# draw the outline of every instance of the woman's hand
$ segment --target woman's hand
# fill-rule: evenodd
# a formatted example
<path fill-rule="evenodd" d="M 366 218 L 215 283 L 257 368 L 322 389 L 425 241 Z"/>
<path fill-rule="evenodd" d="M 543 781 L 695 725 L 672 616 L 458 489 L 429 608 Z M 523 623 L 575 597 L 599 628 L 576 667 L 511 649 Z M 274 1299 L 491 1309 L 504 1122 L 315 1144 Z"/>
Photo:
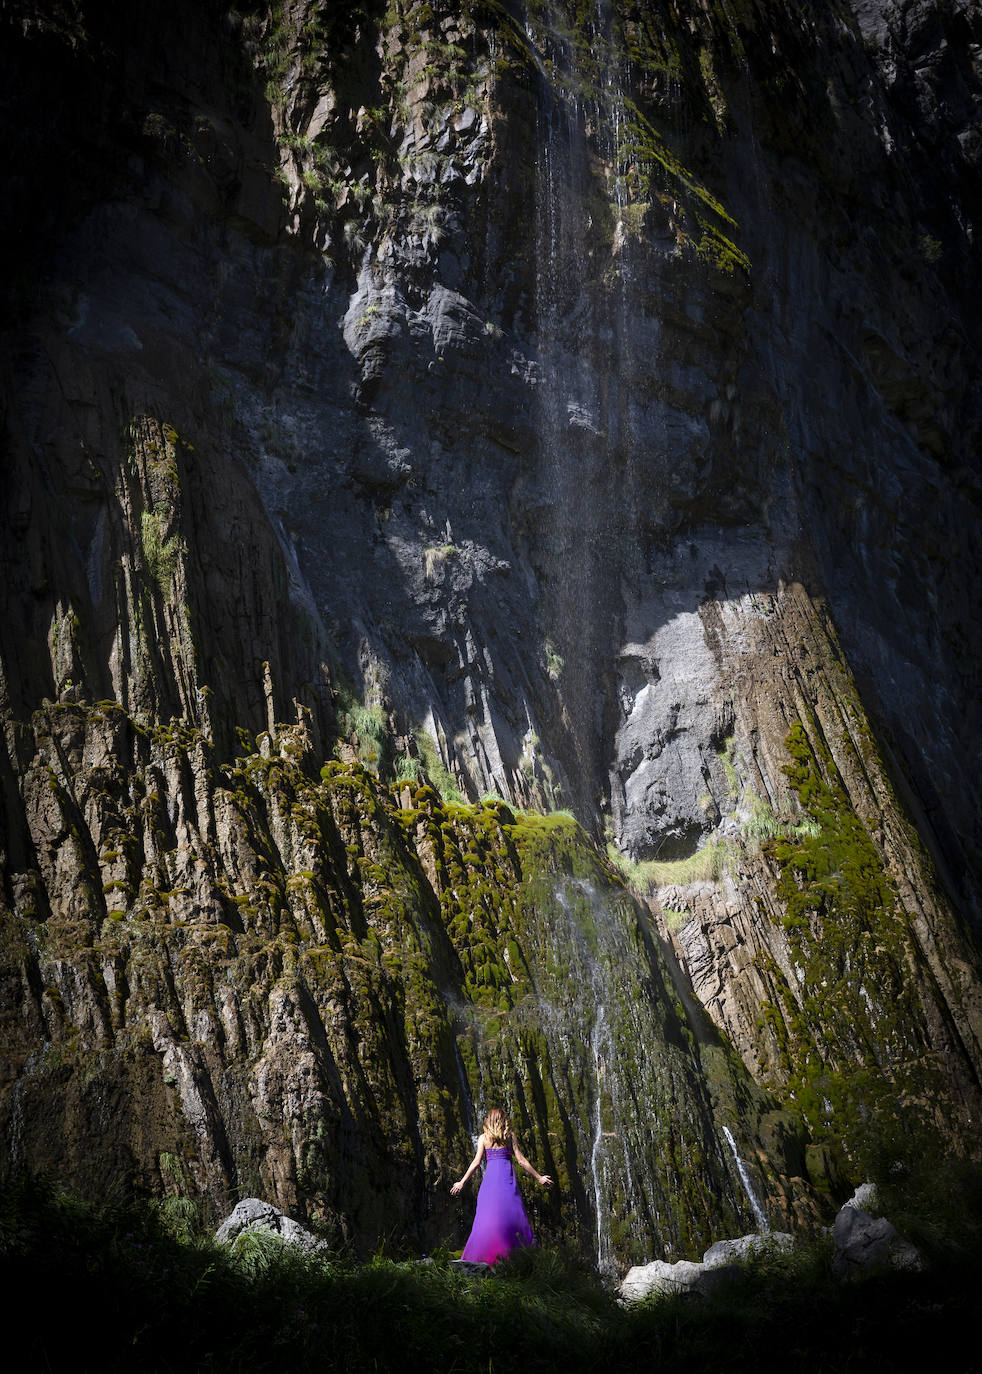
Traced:
<path fill-rule="evenodd" d="M 541 1185 L 548 1187 L 553 1186 L 553 1179 L 547 1175 L 538 1175 L 537 1182 Z"/>
<path fill-rule="evenodd" d="M 464 1180 L 457 1180 L 450 1188 L 451 1195 L 456 1195 L 460 1193 L 464 1185 Z"/>

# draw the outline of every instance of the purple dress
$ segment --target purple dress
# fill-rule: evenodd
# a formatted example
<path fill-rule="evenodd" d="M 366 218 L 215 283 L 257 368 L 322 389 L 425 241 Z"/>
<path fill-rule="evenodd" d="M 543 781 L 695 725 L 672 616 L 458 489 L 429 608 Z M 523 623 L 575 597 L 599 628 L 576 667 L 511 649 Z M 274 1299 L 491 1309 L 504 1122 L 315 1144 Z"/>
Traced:
<path fill-rule="evenodd" d="M 478 1195 L 474 1223 L 462 1256 L 463 1260 L 484 1262 L 492 1264 L 515 1248 L 534 1244 L 534 1237 L 527 1219 L 514 1173 L 511 1147 L 486 1148 L 486 1166 Z"/>

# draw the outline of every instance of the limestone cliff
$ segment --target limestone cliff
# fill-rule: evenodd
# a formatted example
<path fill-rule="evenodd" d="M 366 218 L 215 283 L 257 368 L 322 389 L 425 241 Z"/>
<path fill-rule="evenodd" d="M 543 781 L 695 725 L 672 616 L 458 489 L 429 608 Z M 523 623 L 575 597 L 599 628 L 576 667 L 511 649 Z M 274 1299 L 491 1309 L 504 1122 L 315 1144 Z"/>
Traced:
<path fill-rule="evenodd" d="M 123 7 L 49 0 L 4 11 L 3 98 L 11 148 L 4 228 L 10 278 L 3 349 L 4 492 L 2 670 L 5 1167 L 36 1161 L 94 1187 L 117 1175 L 210 1198 L 254 1190 L 365 1245 L 394 1227 L 431 1241 L 452 1228 L 444 1186 L 466 1157 L 476 1109 L 501 1094 L 564 1188 L 540 1227 L 587 1242 L 603 1265 L 696 1249 L 748 1206 L 722 1126 L 729 1126 L 775 1221 L 814 1217 L 845 1169 L 873 1168 L 905 1138 L 969 1146 L 982 1066 L 977 897 L 978 610 L 967 590 L 979 565 L 979 102 L 982 29 L 976 6 L 866 0 L 816 7 L 766 0 L 694 5 L 475 0 Z"/>

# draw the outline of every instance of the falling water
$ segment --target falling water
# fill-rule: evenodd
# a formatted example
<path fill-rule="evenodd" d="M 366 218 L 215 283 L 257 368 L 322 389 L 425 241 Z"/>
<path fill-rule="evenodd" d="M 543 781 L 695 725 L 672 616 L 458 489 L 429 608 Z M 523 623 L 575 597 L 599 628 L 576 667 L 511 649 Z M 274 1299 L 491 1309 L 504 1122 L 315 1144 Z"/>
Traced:
<path fill-rule="evenodd" d="M 466 1124 L 469 1133 L 474 1136 L 477 1128 L 475 1107 L 457 1041 L 455 1038 L 454 1049 L 456 1065 L 461 1092 L 466 1114 Z"/>
<path fill-rule="evenodd" d="M 745 1164 L 738 1152 L 734 1138 L 728 1127 L 724 1125 L 722 1129 L 731 1148 L 740 1178 L 754 1214 L 760 1232 L 766 1234 L 770 1229 L 768 1221 L 758 1200 L 753 1190 Z"/>
<path fill-rule="evenodd" d="M 625 187 L 618 158 L 625 98 L 608 33 L 607 4 L 598 0 L 592 18 L 580 16 L 580 38 L 590 40 L 589 71 L 570 33 L 569 5 L 557 1 L 529 8 L 525 30 L 540 73 L 536 144 L 534 336 L 537 374 L 532 494 L 541 518 L 539 548 L 549 551 L 541 568 L 542 633 L 552 639 L 564 664 L 556 678 L 564 709 L 583 740 L 602 733 L 602 707 L 591 666 L 609 652 L 610 618 L 599 610 L 611 600 L 609 546 L 622 515 L 619 499 L 612 499 L 611 478 L 619 459 L 625 410 L 621 388 L 626 336 L 622 242 Z M 584 804 L 603 782 L 589 776 L 585 758 L 570 782 Z"/>
<path fill-rule="evenodd" d="M 634 1183 L 629 1152 L 624 1150 L 622 1137 L 624 1125 L 619 1116 L 619 1091 L 623 1070 L 608 1009 L 617 996 L 603 958 L 604 947 L 610 936 L 610 918 L 601 893 L 588 880 L 574 880 L 555 889 L 554 896 L 569 922 L 565 935 L 570 951 L 575 950 L 580 984 L 589 988 L 588 1004 L 592 1013 L 589 1044 L 592 1073 L 592 1098 L 589 1178 L 594 1210 L 596 1261 L 600 1273 L 613 1275 L 616 1266 L 610 1225 L 616 1208 L 614 1193 L 620 1193 L 622 1206 L 634 1206 Z M 584 930 L 584 915 L 597 943 L 594 949 Z"/>
<path fill-rule="evenodd" d="M 613 1049 L 605 1005 L 601 1001 L 597 1006 L 596 1016 L 591 1035 L 591 1045 L 595 1082 L 594 1130 L 591 1152 L 591 1171 L 596 1217 L 597 1265 L 602 1274 L 613 1270 L 609 1220 L 609 1207 L 605 1201 L 604 1174 L 602 1154 L 603 1144 L 603 1130 L 601 1097 L 607 1059 Z"/>
<path fill-rule="evenodd" d="M 535 982 L 509 1011 L 475 1008 L 467 1030 L 475 1062 L 466 1068 L 476 1102 L 492 1092 L 509 1102 L 539 1157 L 569 1177 L 562 1224 L 568 1235 L 585 1242 L 598 1269 L 609 1276 L 617 1265 L 678 1251 L 692 1241 L 687 1189 L 697 1188 L 707 1204 L 720 1193 L 719 1145 L 707 1131 L 714 1107 L 675 1017 L 673 997 L 653 951 L 641 937 L 635 908 L 623 890 L 606 885 L 599 872 L 595 878 L 562 873 L 548 886 L 536 884 L 528 913 Z M 697 1142 L 697 1160 L 681 1189 L 677 1161 L 687 1142 Z M 537 1078 L 557 1105 L 544 1117 L 535 1099 Z M 543 1229 L 556 1223 L 541 1216 Z"/>

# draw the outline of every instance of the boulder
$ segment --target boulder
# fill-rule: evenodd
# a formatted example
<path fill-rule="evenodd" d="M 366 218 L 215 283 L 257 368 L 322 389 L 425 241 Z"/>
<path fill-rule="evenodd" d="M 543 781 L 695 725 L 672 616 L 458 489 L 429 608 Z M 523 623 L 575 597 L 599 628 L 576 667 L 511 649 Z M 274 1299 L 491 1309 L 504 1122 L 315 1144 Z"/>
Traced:
<path fill-rule="evenodd" d="M 832 1229 L 835 1250 L 832 1263 L 833 1275 L 843 1279 L 857 1278 L 877 1269 L 895 1269 L 920 1270 L 922 1266 L 921 1258 L 915 1246 L 898 1232 L 886 1218 L 874 1218 L 851 1201 L 839 1210 Z"/>
<path fill-rule="evenodd" d="M 771 1232 L 766 1234 L 755 1233 L 736 1239 L 728 1239 L 714 1242 L 704 1254 L 702 1263 L 707 1268 L 716 1268 L 746 1259 L 766 1249 L 775 1249 L 785 1252 L 793 1247 L 793 1236 L 789 1233 Z"/>
<path fill-rule="evenodd" d="M 619 1290 L 621 1301 L 626 1303 L 639 1301 L 654 1293 L 675 1294 L 703 1291 L 702 1286 L 707 1271 L 702 1264 L 683 1260 L 676 1263 L 656 1260 L 644 1265 L 633 1266 L 622 1281 Z"/>
<path fill-rule="evenodd" d="M 216 1243 L 230 1244 L 242 1233 L 248 1231 L 265 1230 L 277 1236 L 283 1241 L 309 1253 L 325 1252 L 329 1247 L 325 1241 L 317 1237 L 271 1204 L 256 1198 L 249 1198 L 240 1201 L 218 1228 L 215 1234 Z"/>
<path fill-rule="evenodd" d="M 658 1260 L 631 1268 L 620 1285 L 619 1292 L 620 1300 L 625 1303 L 639 1301 L 654 1293 L 676 1294 L 691 1293 L 704 1296 L 714 1291 L 738 1272 L 739 1263 L 761 1250 L 775 1248 L 785 1251 L 793 1246 L 793 1237 L 787 1233 L 767 1233 L 717 1241 L 705 1253 L 701 1262 L 683 1261 L 672 1263 Z"/>
<path fill-rule="evenodd" d="M 879 1198 L 876 1185 L 870 1182 L 865 1182 L 858 1186 L 851 1197 L 847 1200 L 844 1206 L 863 1211 L 872 1214 L 879 1210 Z"/>
<path fill-rule="evenodd" d="M 492 1265 L 479 1261 L 468 1261 L 461 1259 L 451 1260 L 449 1267 L 455 1271 L 473 1277 L 490 1277 L 493 1273 Z"/>

